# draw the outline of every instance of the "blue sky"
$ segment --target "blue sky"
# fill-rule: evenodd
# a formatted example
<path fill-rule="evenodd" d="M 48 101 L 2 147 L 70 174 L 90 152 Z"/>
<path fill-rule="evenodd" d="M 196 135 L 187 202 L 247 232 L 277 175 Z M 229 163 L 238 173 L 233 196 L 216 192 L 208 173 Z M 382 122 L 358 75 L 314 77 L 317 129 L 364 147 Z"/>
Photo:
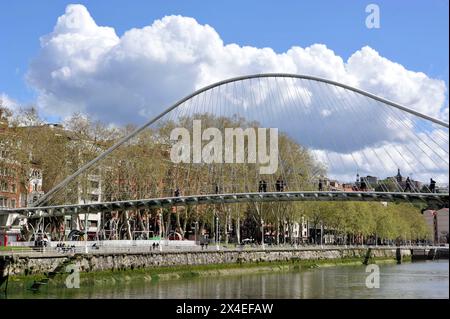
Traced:
<path fill-rule="evenodd" d="M 295 45 L 305 47 L 315 43 L 323 43 L 333 50 L 345 60 L 354 52 L 367 44 L 389 60 L 402 64 L 405 68 L 415 71 L 421 71 L 433 78 L 445 80 L 448 88 L 449 71 L 448 60 L 449 55 L 448 12 L 448 0 L 418 1 L 283 1 L 282 6 L 279 1 L 124 1 L 119 0 L 69 1 L 44 0 L 38 1 L 10 1 L 0 0 L 0 11 L 2 15 L 0 22 L 0 93 L 5 93 L 12 98 L 24 102 L 33 101 L 36 95 L 33 89 L 28 86 L 24 78 L 30 62 L 38 54 L 40 37 L 51 32 L 56 22 L 57 17 L 63 14 L 67 4 L 80 3 L 85 5 L 98 25 L 106 25 L 114 28 L 120 37 L 127 29 L 143 27 L 166 15 L 177 14 L 194 18 L 201 24 L 209 24 L 216 30 L 225 43 L 234 43 L 259 47 L 270 47 L 277 52 L 283 52 Z M 365 24 L 366 13 L 365 8 L 368 3 L 376 3 L 380 6 L 381 29 L 366 29 Z"/>

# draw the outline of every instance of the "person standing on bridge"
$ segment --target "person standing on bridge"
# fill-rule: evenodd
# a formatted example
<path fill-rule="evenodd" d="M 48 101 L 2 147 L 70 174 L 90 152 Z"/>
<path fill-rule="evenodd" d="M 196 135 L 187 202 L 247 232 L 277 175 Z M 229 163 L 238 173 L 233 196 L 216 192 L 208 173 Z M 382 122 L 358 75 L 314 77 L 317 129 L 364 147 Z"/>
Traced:
<path fill-rule="evenodd" d="M 264 180 L 260 180 L 259 183 L 259 192 L 267 192 L 267 182 Z"/>
<path fill-rule="evenodd" d="M 286 185 L 284 181 L 279 177 L 276 182 L 275 187 L 277 192 L 283 192 Z"/>
<path fill-rule="evenodd" d="M 435 193 L 436 191 L 436 181 L 435 181 L 431 178 L 430 177 L 430 182 L 429 189 L 431 193 Z"/>
<path fill-rule="evenodd" d="M 180 196 L 180 192 L 179 188 L 177 188 L 174 193 L 175 198 L 176 197 L 179 197 Z"/>
<path fill-rule="evenodd" d="M 319 180 L 319 184 L 318 185 L 319 191 L 323 191 L 323 187 L 322 180 Z"/>

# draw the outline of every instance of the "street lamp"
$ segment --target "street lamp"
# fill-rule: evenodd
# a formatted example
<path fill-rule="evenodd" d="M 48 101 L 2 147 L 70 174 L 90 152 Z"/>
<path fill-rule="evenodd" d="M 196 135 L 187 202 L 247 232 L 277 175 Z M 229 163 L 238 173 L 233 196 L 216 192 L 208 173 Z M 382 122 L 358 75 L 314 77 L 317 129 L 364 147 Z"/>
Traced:
<path fill-rule="evenodd" d="M 159 243 L 158 248 L 159 246 L 159 251 L 162 251 L 162 247 L 161 243 L 162 233 L 163 222 L 162 218 L 162 214 L 160 211 L 159 216 L 160 223 L 159 234 Z"/>
<path fill-rule="evenodd" d="M 196 221 L 194 222 L 195 226 L 195 230 L 194 237 L 195 244 L 197 244 L 197 237 L 198 221 Z"/>
<path fill-rule="evenodd" d="M 85 211 L 85 251 L 86 255 L 88 252 L 88 242 L 87 244 L 88 236 L 88 215 L 90 211 L 89 206 L 86 213 Z"/>
<path fill-rule="evenodd" d="M 219 218 L 220 217 L 216 216 L 216 237 L 215 235 L 216 239 L 216 249 L 219 250 L 220 250 L 219 243 Z"/>
<path fill-rule="evenodd" d="M 264 236 L 264 221 L 265 220 L 261 219 L 261 225 L 262 241 L 262 247 L 263 251 L 265 249 Z"/>

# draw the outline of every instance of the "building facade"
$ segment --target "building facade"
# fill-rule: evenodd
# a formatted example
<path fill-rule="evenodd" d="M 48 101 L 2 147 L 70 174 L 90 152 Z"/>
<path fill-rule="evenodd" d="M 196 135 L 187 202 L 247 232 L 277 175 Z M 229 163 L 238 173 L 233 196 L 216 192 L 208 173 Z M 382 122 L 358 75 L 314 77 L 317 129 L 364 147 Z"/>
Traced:
<path fill-rule="evenodd" d="M 449 244 L 449 208 L 444 208 L 436 211 L 434 210 L 427 210 L 422 213 L 431 231 L 432 235 L 432 240 L 434 244 Z"/>

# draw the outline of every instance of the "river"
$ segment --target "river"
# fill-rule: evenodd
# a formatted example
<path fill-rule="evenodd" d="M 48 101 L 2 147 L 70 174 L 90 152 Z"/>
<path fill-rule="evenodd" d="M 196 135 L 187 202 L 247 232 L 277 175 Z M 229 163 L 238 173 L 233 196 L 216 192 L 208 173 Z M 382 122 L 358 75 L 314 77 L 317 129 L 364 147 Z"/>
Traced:
<path fill-rule="evenodd" d="M 38 294 L 23 290 L 10 289 L 7 298 L 158 298 L 206 299 L 211 298 L 223 299 L 232 298 L 242 299 L 251 298 L 286 298 L 290 299 L 309 298 L 449 298 L 449 260 L 441 260 L 398 264 L 379 264 L 380 275 L 379 288 L 366 288 L 366 266 L 354 266 L 347 265 L 318 268 L 301 271 L 278 272 L 214 277 L 201 277 L 185 279 L 153 282 L 125 283 L 109 286 L 82 287 L 78 289 L 57 288 L 41 290 Z"/>

